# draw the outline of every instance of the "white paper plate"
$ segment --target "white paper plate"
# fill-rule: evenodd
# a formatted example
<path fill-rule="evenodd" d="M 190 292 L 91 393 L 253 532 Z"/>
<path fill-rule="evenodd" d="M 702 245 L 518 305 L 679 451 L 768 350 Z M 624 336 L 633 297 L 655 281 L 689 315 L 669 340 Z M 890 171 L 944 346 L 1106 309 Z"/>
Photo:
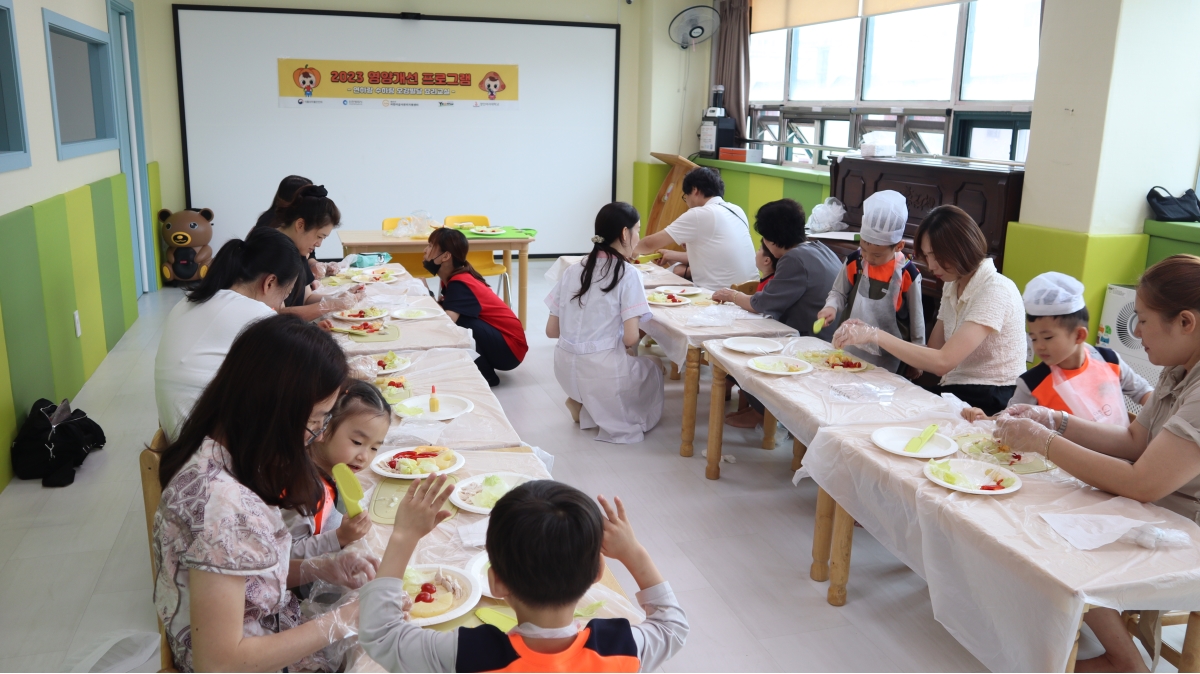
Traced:
<path fill-rule="evenodd" d="M 388 284 L 393 283 L 399 280 L 399 277 L 394 274 L 391 280 L 374 280 L 371 275 L 363 274 L 359 274 L 351 278 L 352 281 L 356 283 L 369 284 L 373 284 L 377 283 Z"/>
<path fill-rule="evenodd" d="M 481 589 L 482 595 L 491 598 L 497 598 L 490 591 L 490 582 L 488 579 L 487 571 L 490 559 L 487 552 L 483 551 L 474 556 L 468 563 L 466 569 L 467 573 L 472 575 L 480 585 Z"/>
<path fill-rule="evenodd" d="M 463 452 L 455 450 L 456 462 L 446 469 L 435 473 L 425 473 L 404 475 L 389 470 L 381 465 L 400 452 L 415 450 L 416 446 L 386 450 L 380 450 L 370 465 L 371 470 L 377 474 L 388 478 L 412 480 L 425 478 L 435 474 L 448 474 L 453 473 L 463 467 L 467 461 Z"/>
<path fill-rule="evenodd" d="M 390 314 L 392 318 L 400 320 L 421 320 L 434 317 L 443 313 L 437 310 L 426 308 L 421 308 L 413 308 L 397 309 Z M 410 312 L 414 312 L 414 315 L 405 315 Z"/>
<path fill-rule="evenodd" d="M 649 292 L 647 295 L 647 303 L 654 306 L 675 307 L 683 306 L 691 303 L 687 297 L 678 296 L 675 298 L 681 301 L 677 302 L 660 302 L 649 300 Z"/>
<path fill-rule="evenodd" d="M 441 615 L 420 619 L 414 618 L 407 622 L 420 627 L 434 625 L 450 621 L 462 616 L 473 610 L 480 601 L 482 588 L 475 578 L 465 570 L 449 566 L 433 564 L 415 564 L 407 567 L 412 570 L 434 573 L 440 569 L 445 574 L 452 574 L 463 587 L 467 595 L 463 600 Z"/>
<path fill-rule="evenodd" d="M 704 289 L 696 286 L 662 286 L 654 289 L 656 292 L 660 292 L 686 296 L 698 295 L 704 293 Z"/>
<path fill-rule="evenodd" d="M 415 396 L 401 402 L 403 406 L 420 409 L 424 413 L 411 417 L 424 420 L 439 421 L 450 420 L 467 413 L 473 410 L 474 406 L 473 402 L 463 397 L 446 394 L 437 394 L 440 401 L 439 411 L 435 413 L 429 412 L 429 395 Z M 401 403 L 392 407 L 400 417 L 409 417 L 400 408 Z"/>
<path fill-rule="evenodd" d="M 400 362 L 396 368 L 380 370 L 377 374 L 378 376 L 382 376 L 399 372 L 404 370 L 412 365 L 411 359 L 398 355 L 397 357 Z M 383 353 L 381 354 L 373 354 L 369 357 L 373 358 L 378 364 L 378 361 L 383 360 L 387 353 Z"/>
<path fill-rule="evenodd" d="M 774 375 L 787 376 L 803 374 L 811 371 L 814 367 L 809 363 L 802 360 L 785 356 L 759 356 L 749 360 L 747 364 L 751 369 L 762 373 Z M 778 362 L 798 366 L 802 369 L 792 372 L 776 372 L 759 366 L 764 363 L 775 363 Z"/>
<path fill-rule="evenodd" d="M 495 472 L 478 475 L 462 480 L 455 484 L 454 489 L 449 499 L 457 507 L 468 512 L 485 515 L 490 515 L 491 509 L 482 507 L 469 503 L 460 496 L 462 490 L 471 485 L 481 484 L 485 478 L 491 475 L 501 476 L 512 488 L 529 481 L 539 479 L 530 476 L 509 472 Z"/>
<path fill-rule="evenodd" d="M 783 349 L 783 345 L 777 341 L 769 339 L 756 337 L 736 337 L 724 339 L 723 343 L 724 347 L 734 351 L 755 355 L 764 355 L 778 352 Z"/>
<path fill-rule="evenodd" d="M 935 477 L 931 474 L 929 462 L 925 464 L 924 471 L 925 476 L 933 482 L 948 489 L 971 494 L 988 495 L 1001 495 L 1014 492 L 1021 488 L 1022 482 L 1019 476 L 1006 468 L 982 462 L 964 459 L 950 459 L 950 465 L 953 470 L 981 483 L 987 480 L 986 471 L 991 470 L 998 471 L 1004 476 L 1015 480 L 1014 486 L 999 490 L 991 490 L 973 489 L 949 484 Z"/>
<path fill-rule="evenodd" d="M 472 228 L 470 231 L 475 234 L 485 236 L 500 236 L 506 233 L 505 229 L 499 228 L 492 228 L 495 229 L 499 229 L 499 231 L 488 231 L 488 228 Z"/>
<path fill-rule="evenodd" d="M 345 310 L 333 313 L 332 317 L 338 320 L 349 322 L 353 322 L 374 321 L 379 320 L 385 322 L 386 324 L 388 315 L 386 312 L 380 316 L 370 317 L 352 317 L 345 315 L 347 314 L 356 313 L 362 310 L 356 309 L 354 310 Z"/>
<path fill-rule="evenodd" d="M 874 431 L 871 436 L 872 441 L 880 448 L 896 455 L 921 459 L 940 458 L 951 455 L 957 452 L 959 448 L 954 440 L 940 433 L 935 433 L 919 452 L 913 453 L 905 451 L 905 447 L 909 440 L 920 435 L 925 430 L 921 428 L 892 427 L 884 427 Z"/>

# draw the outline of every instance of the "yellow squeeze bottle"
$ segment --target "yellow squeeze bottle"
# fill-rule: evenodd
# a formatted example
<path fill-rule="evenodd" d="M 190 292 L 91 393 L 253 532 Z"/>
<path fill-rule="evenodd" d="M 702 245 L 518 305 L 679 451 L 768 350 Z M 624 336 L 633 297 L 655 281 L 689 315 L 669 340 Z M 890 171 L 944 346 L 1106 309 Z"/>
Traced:
<path fill-rule="evenodd" d="M 440 406 L 440 402 L 436 395 L 436 386 L 431 386 L 431 394 L 429 400 L 429 412 L 434 413 L 439 412 Z"/>
<path fill-rule="evenodd" d="M 362 486 L 354 472 L 345 463 L 338 463 L 332 469 L 332 475 L 338 490 L 341 495 L 348 519 L 353 518 L 363 511 L 360 503 L 365 494 Z"/>

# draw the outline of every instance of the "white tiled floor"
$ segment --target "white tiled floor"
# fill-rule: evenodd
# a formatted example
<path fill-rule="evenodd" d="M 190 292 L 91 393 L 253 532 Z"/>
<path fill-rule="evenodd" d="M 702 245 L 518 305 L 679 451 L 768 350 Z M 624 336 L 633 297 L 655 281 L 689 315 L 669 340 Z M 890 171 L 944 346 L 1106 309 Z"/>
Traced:
<path fill-rule="evenodd" d="M 572 423 L 552 369 L 553 342 L 543 336 L 546 310 L 541 300 L 550 289 L 542 277 L 549 261 L 532 261 L 529 289 L 529 356 L 515 372 L 501 374 L 503 384 L 494 390 L 523 439 L 556 455 L 554 477 L 593 494 L 618 495 L 626 501 L 639 535 L 675 588 L 693 627 L 683 652 L 665 666 L 666 671 L 980 671 L 984 668 L 934 620 L 926 584 L 861 529 L 856 530 L 847 605 L 836 609 L 825 602 L 826 585 L 808 579 L 816 488 L 809 480 L 797 488 L 790 485 L 790 441 L 772 452 L 759 449 L 760 434 L 727 428 L 724 453 L 736 456 L 737 464 L 724 464 L 719 482 L 704 479 L 705 423 L 697 424 L 696 457 L 678 456 L 682 382 L 667 381 L 667 404 L 662 422 L 638 446 L 600 444 Z M 161 322 L 181 293 L 170 290 L 145 296 L 138 302 L 141 316 L 85 386 L 75 402 L 106 429 L 108 446 L 85 461 L 73 486 L 59 490 L 45 490 L 36 482 L 13 481 L 0 495 L 0 671 L 55 671 L 70 665 L 104 634 L 121 629 L 156 631 L 137 455 L 157 427 L 151 375 Z M 637 589 L 626 572 L 615 564 L 617 576 L 631 593 Z M 698 419 L 707 419 L 708 395 L 700 395 Z M 158 660 L 154 655 L 139 671 L 155 671 Z"/>

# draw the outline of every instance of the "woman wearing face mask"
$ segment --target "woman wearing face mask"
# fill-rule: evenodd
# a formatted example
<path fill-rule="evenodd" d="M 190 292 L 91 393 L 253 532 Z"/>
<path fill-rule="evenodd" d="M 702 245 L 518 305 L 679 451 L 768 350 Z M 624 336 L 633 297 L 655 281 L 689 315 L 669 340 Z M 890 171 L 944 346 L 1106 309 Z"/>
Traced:
<path fill-rule="evenodd" d="M 302 273 L 302 262 L 296 247 L 288 237 L 271 228 L 255 228 L 244 240 L 234 239 L 225 243 L 216 256 L 208 273 L 188 295 L 173 308 L 165 322 L 155 361 L 155 390 L 160 426 L 170 440 L 176 438 L 181 424 L 202 392 L 217 372 L 237 335 L 250 323 L 274 315 L 282 306 Z"/>
<path fill-rule="evenodd" d="M 276 210 L 277 216 L 272 225 L 292 240 L 305 264 L 301 278 L 286 301 L 283 313 L 294 314 L 306 320 L 314 320 L 327 313 L 352 307 L 363 299 L 363 289 L 359 285 L 346 292 L 321 299 L 312 293 L 317 287 L 315 274 L 307 262 L 308 258 L 340 224 L 340 212 L 324 187 L 319 185 L 308 185 L 298 189 L 293 199 Z"/>
<path fill-rule="evenodd" d="M 449 228 L 437 228 L 431 233 L 424 254 L 423 265 L 427 271 L 438 276 L 441 283 L 439 301 L 446 313 L 457 325 L 472 330 L 476 350 L 480 356 L 474 362 L 491 387 L 500 383 L 495 370 L 510 371 L 520 364 L 528 350 L 523 326 L 513 312 L 496 294 L 465 259 L 469 248 L 465 236 L 459 231 Z"/>
<path fill-rule="evenodd" d="M 635 356 L 640 335 L 639 320 L 651 316 L 639 274 L 628 261 L 639 238 L 639 214 L 630 204 L 617 202 L 603 206 L 596 217 L 592 250 L 582 262 L 567 268 L 545 301 L 551 311 L 546 328 L 547 337 L 558 340 L 554 361 L 556 378 L 568 396 L 567 407 L 582 429 L 600 428 L 596 440 L 615 443 L 636 443 L 660 421 L 663 404 L 662 368 L 655 358 Z"/>

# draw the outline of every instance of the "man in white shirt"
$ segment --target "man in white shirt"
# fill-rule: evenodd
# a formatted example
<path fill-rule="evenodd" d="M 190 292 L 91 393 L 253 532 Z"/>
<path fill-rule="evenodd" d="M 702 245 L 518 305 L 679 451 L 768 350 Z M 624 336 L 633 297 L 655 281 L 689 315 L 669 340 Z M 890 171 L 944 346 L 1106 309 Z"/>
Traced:
<path fill-rule="evenodd" d="M 716 169 L 699 167 L 686 174 L 683 183 L 683 198 L 689 209 L 663 230 L 643 238 L 635 248 L 635 254 L 642 255 L 655 251 L 662 253 L 662 264 L 678 263 L 674 269 L 676 273 L 689 278 L 702 288 L 715 290 L 758 278 L 754 247 L 750 234 L 747 216 L 739 206 L 723 201 L 724 185 Z M 667 245 L 684 244 L 686 251 L 666 250 Z"/>

